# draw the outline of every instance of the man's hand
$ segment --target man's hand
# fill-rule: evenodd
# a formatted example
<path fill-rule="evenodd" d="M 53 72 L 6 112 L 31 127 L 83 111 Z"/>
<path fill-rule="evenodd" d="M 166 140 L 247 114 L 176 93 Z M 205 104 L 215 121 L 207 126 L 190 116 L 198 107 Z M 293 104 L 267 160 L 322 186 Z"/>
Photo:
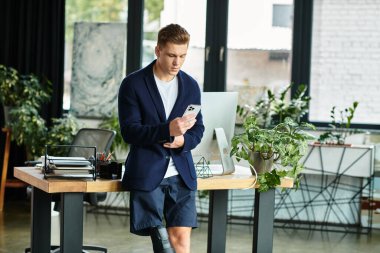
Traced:
<path fill-rule="evenodd" d="M 174 141 L 172 143 L 168 142 L 163 144 L 164 147 L 167 148 L 179 148 L 183 146 L 184 144 L 184 139 L 183 135 L 179 135 L 181 136 L 176 136 L 174 137 Z"/>
<path fill-rule="evenodd" d="M 185 134 L 188 129 L 192 128 L 196 121 L 195 116 L 196 118 L 196 115 L 192 113 L 182 117 L 178 117 L 171 121 L 169 125 L 169 129 L 171 137 L 172 136 L 179 136 Z"/>

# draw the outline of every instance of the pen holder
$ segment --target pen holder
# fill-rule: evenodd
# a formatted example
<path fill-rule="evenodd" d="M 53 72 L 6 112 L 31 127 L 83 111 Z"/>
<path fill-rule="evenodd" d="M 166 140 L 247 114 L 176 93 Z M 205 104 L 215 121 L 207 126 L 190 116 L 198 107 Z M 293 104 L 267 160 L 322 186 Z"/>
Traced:
<path fill-rule="evenodd" d="M 121 179 L 122 165 L 122 163 L 113 162 L 109 162 L 107 163 L 100 163 L 97 165 L 99 178 L 106 179 Z"/>

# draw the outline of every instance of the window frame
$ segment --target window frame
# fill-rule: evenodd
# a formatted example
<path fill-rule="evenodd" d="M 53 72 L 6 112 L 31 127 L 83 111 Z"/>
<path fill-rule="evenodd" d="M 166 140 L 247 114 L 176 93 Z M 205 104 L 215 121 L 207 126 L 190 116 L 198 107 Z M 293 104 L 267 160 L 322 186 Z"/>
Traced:
<path fill-rule="evenodd" d="M 228 10 L 229 0 L 207 0 L 205 56 L 204 83 L 204 91 L 226 91 L 226 76 L 227 68 L 226 64 L 227 48 Z M 311 54 L 312 32 L 313 8 L 314 0 L 294 0 L 294 9 L 293 30 L 291 80 L 293 84 L 291 91 L 291 96 L 293 98 L 300 84 L 305 84 L 310 87 Z M 143 18 L 144 0 L 135 0 L 133 1 L 128 1 L 128 27 L 127 46 L 127 74 L 141 68 L 142 56 Z M 352 124 L 352 128 L 375 129 L 380 129 L 380 124 Z M 317 122 L 309 121 L 309 113 L 302 118 L 303 121 L 307 121 L 319 127 L 328 127 L 329 122 Z M 307 95 L 311 97 L 310 88 L 307 91 Z"/>

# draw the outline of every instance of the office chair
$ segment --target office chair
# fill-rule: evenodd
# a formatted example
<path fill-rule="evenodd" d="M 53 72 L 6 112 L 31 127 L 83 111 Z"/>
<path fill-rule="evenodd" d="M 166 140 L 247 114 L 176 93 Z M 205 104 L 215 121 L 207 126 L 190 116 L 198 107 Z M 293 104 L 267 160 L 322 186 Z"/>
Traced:
<path fill-rule="evenodd" d="M 87 146 L 96 146 L 98 152 L 108 152 L 115 137 L 116 132 L 112 130 L 99 129 L 93 128 L 81 128 L 75 136 L 72 145 Z M 96 206 L 100 201 L 104 201 L 107 195 L 106 191 L 101 193 L 88 193 L 84 194 L 84 202 L 88 202 L 91 206 L 92 205 Z M 93 149 L 75 147 L 71 147 L 68 153 L 68 156 L 83 157 L 89 158 L 89 157 L 93 156 Z M 107 253 L 107 249 L 103 247 L 91 245 L 83 245 L 82 252 L 85 253 L 89 250 L 93 251 L 93 250 L 102 252 Z M 51 246 L 52 253 L 59 253 L 59 246 Z M 54 209 L 59 211 L 58 204 L 59 200 L 56 200 Z M 25 253 L 30 252 L 30 248 L 25 249 Z"/>
<path fill-rule="evenodd" d="M 116 132 L 112 130 L 101 129 L 91 128 L 81 128 L 75 136 L 72 145 L 87 146 L 96 146 L 98 152 L 108 152 L 111 146 L 116 134 Z M 96 206 L 100 201 L 104 201 L 107 195 L 106 191 L 101 193 L 88 193 L 84 195 L 84 201 L 94 206 Z M 93 156 L 93 150 L 91 149 L 82 148 L 74 147 L 75 148 L 70 148 L 68 156 L 72 157 L 76 156 L 89 158 L 89 157 Z"/>

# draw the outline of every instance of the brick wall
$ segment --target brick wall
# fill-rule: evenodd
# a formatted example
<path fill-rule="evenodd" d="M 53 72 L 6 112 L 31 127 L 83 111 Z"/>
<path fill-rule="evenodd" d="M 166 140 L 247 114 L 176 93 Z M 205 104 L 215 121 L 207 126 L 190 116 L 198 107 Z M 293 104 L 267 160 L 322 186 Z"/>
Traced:
<path fill-rule="evenodd" d="M 380 124 L 380 1 L 376 0 L 319 0 L 314 2 L 311 74 L 311 102 L 310 119 L 314 121 L 330 121 L 329 114 L 331 108 L 335 105 L 339 109 L 343 109 L 351 105 L 354 100 L 359 101 L 359 105 L 353 122 L 376 124 Z"/>

